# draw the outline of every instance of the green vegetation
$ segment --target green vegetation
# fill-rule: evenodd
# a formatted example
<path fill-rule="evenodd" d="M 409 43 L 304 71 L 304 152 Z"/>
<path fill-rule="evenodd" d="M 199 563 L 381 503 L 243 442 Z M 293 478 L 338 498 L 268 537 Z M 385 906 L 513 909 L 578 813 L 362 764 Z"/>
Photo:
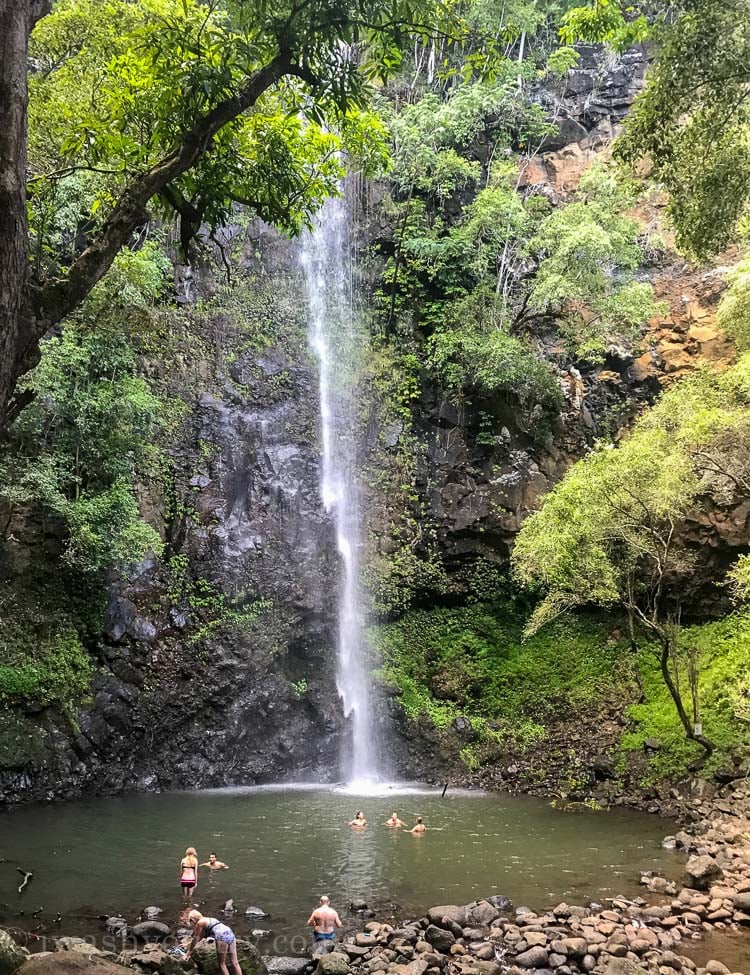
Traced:
<path fill-rule="evenodd" d="M 637 633 L 659 645 L 659 667 L 687 737 L 703 746 L 709 757 L 716 745 L 701 731 L 698 646 L 691 643 L 680 629 L 682 578 L 694 568 L 697 556 L 681 542 L 679 527 L 705 490 L 730 502 L 750 490 L 750 355 L 746 355 L 723 375 L 705 369 L 669 390 L 658 404 L 636 423 L 631 436 L 617 447 L 605 444 L 574 466 L 545 500 L 543 508 L 524 523 L 512 556 L 521 583 L 543 587 L 544 597 L 533 613 L 526 632 L 532 634 L 565 610 L 582 605 L 619 606 L 627 613 L 634 646 Z M 687 686 L 678 679 L 684 669 L 689 675 Z"/>
<path fill-rule="evenodd" d="M 746 257 L 731 269 L 728 275 L 728 287 L 720 302 L 717 315 L 719 324 L 733 340 L 739 352 L 745 352 L 750 351 L 750 257 Z"/>
<path fill-rule="evenodd" d="M 620 49 L 648 34 L 658 54 L 645 91 L 637 100 L 614 152 L 630 166 L 648 159 L 651 179 L 663 185 L 669 193 L 669 208 L 681 249 L 704 258 L 723 249 L 736 231 L 742 231 L 750 198 L 750 105 L 746 96 L 750 73 L 750 36 L 746 28 L 748 19 L 748 0 L 684 0 L 676 4 L 666 0 L 646 0 L 634 3 L 615 0 L 591 0 L 567 13 L 561 35 L 567 44 L 576 39 L 608 42 Z"/>
<path fill-rule="evenodd" d="M 54 703 L 66 710 L 78 704 L 87 694 L 93 671 L 92 663 L 73 628 L 45 627 L 34 629 L 3 617 L 0 623 L 0 655 L 3 661 L 0 667 L 0 704 L 25 702 L 44 707 Z"/>
<path fill-rule="evenodd" d="M 563 756 L 547 752 L 546 738 L 558 725 L 595 724 L 602 713 L 626 704 L 629 721 L 620 739 L 620 775 L 627 775 L 630 753 L 642 754 L 645 739 L 657 739 L 660 748 L 649 757 L 645 782 L 684 778 L 701 749 L 687 738 L 660 672 L 658 648 L 646 644 L 637 656 L 630 652 L 629 641 L 612 617 L 567 616 L 526 640 L 523 633 L 524 605 L 497 601 L 454 609 L 419 610 L 371 631 L 371 639 L 384 659 L 380 680 L 399 689 L 401 706 L 412 721 L 427 719 L 438 729 L 447 729 L 458 716 L 468 717 L 475 734 L 474 743 L 454 745 L 464 763 L 472 772 L 503 754 L 522 752 L 536 758 L 541 768 L 550 763 L 547 773 L 566 770 L 568 791 L 589 784 L 575 753 Z M 750 619 L 745 611 L 718 622 L 684 628 L 683 640 L 698 649 L 701 713 L 706 732 L 716 749 L 704 768 L 704 775 L 750 755 Z M 684 662 L 679 671 L 683 685 L 689 681 Z"/>
<path fill-rule="evenodd" d="M 545 737 L 545 727 L 601 705 L 603 700 L 615 700 L 630 681 L 630 663 L 622 638 L 608 640 L 606 624 L 598 620 L 563 620 L 525 643 L 523 638 L 524 606 L 511 602 L 481 603 L 456 609 L 413 610 L 397 622 L 386 624 L 373 631 L 372 638 L 383 660 L 381 680 L 399 687 L 401 704 L 411 719 L 426 715 L 437 728 L 444 728 L 460 715 L 468 717 L 480 735 L 527 749 Z"/>
<path fill-rule="evenodd" d="M 699 663 L 698 678 L 704 734 L 716 745 L 716 751 L 704 769 L 704 775 L 731 763 L 730 758 L 740 759 L 750 757 L 750 617 L 746 611 L 716 622 L 685 628 L 682 637 L 686 645 L 695 647 Z M 684 730 L 675 713 L 674 703 L 663 681 L 656 653 L 642 653 L 639 658 L 640 677 L 645 699 L 643 703 L 632 705 L 627 711 L 636 726 L 624 735 L 621 744 L 623 751 L 640 750 L 645 739 L 657 739 L 661 748 L 649 759 L 650 777 L 654 780 L 681 777 L 696 760 L 696 745 L 685 737 Z M 689 684 L 689 674 L 683 662 L 680 675 L 683 685 Z"/>

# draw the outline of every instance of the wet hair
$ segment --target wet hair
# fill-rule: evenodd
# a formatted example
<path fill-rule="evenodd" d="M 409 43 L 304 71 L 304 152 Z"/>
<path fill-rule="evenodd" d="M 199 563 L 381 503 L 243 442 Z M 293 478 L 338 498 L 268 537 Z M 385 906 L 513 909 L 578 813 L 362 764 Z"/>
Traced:
<path fill-rule="evenodd" d="M 216 858 L 216 854 L 214 853 L 210 853 L 209 856 L 209 860 L 212 857 Z"/>
<path fill-rule="evenodd" d="M 197 857 L 197 853 L 196 849 L 192 847 L 188 847 L 185 852 L 186 857 L 190 856 Z"/>
<path fill-rule="evenodd" d="M 322 895 L 320 898 L 320 902 L 323 904 L 327 904 L 331 901 L 328 895 Z"/>
<path fill-rule="evenodd" d="M 203 916 L 201 912 L 196 909 L 194 909 L 189 912 L 188 917 L 188 921 L 191 923 L 201 920 Z"/>
<path fill-rule="evenodd" d="M 422 818 L 421 816 L 417 816 L 417 823 L 422 823 Z"/>

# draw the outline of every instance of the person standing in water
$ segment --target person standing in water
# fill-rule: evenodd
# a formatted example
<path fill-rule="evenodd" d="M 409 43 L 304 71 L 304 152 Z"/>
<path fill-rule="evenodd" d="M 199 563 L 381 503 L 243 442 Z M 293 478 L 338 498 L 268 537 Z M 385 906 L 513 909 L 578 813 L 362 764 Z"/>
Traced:
<path fill-rule="evenodd" d="M 405 827 L 405 823 L 401 821 L 396 812 L 393 812 L 391 816 L 388 821 L 386 821 L 384 825 L 391 828 L 401 828 Z"/>
<path fill-rule="evenodd" d="M 354 819 L 348 823 L 349 826 L 354 827 L 365 827 L 367 824 L 363 811 L 358 811 L 356 814 Z"/>
<path fill-rule="evenodd" d="M 215 853 L 211 853 L 207 862 L 200 864 L 200 866 L 208 867 L 211 871 L 225 869 L 229 869 L 228 865 L 222 861 L 218 861 Z"/>
<path fill-rule="evenodd" d="M 415 826 L 410 830 L 406 830 L 413 835 L 420 835 L 426 832 L 426 828 L 423 822 L 422 817 L 418 816 Z"/>
<path fill-rule="evenodd" d="M 330 906 L 330 899 L 326 894 L 320 897 L 320 906 L 314 910 L 308 919 L 307 925 L 313 927 L 313 937 L 315 941 L 333 941 L 335 936 L 335 929 L 343 927 L 337 911 Z"/>
<path fill-rule="evenodd" d="M 197 885 L 197 877 L 198 863 L 197 852 L 192 846 L 185 850 L 185 855 L 180 862 L 180 882 L 184 896 L 189 900 L 192 896 L 193 891 Z"/>
<path fill-rule="evenodd" d="M 234 975 L 243 975 L 241 967 L 238 960 L 235 934 L 228 926 L 216 918 L 203 916 L 200 911 L 193 909 L 188 916 L 188 921 L 193 930 L 191 941 L 187 951 L 186 960 L 190 959 L 191 953 L 197 943 L 204 938 L 214 938 L 219 965 L 222 975 L 229 975 L 227 964 L 227 956 L 231 963 Z"/>

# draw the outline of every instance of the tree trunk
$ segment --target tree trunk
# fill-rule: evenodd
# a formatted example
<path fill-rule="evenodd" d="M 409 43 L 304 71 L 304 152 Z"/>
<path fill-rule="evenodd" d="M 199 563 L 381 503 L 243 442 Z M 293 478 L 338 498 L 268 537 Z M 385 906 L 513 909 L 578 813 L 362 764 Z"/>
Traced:
<path fill-rule="evenodd" d="M 0 423 L 5 419 L 11 395 L 19 372 L 19 361 L 30 340 L 29 269 L 26 205 L 26 181 L 28 40 L 34 18 L 33 5 L 23 0 L 0 0 Z"/>
<path fill-rule="evenodd" d="M 668 636 L 662 634 L 661 641 L 660 667 L 663 679 L 671 695 L 687 738 L 702 746 L 705 750 L 706 754 L 696 768 L 700 767 L 713 753 L 715 749 L 714 743 L 703 735 L 697 733 L 686 712 L 679 692 L 670 673 L 669 664 L 672 644 Z"/>

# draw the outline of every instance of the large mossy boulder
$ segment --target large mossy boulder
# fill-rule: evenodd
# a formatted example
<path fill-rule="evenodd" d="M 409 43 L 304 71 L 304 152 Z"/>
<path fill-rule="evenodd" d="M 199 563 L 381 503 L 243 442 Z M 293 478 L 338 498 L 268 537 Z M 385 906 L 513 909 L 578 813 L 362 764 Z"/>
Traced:
<path fill-rule="evenodd" d="M 350 968 L 349 959 L 347 955 L 339 951 L 335 951 L 320 957 L 315 970 L 315 975 L 348 975 Z"/>
<path fill-rule="evenodd" d="M 0 975 L 11 975 L 24 963 L 28 956 L 28 952 L 16 944 L 12 937 L 5 931 L 0 928 Z"/>
<path fill-rule="evenodd" d="M 195 963 L 202 975 L 221 975 L 215 941 L 211 939 L 203 939 L 196 944 L 191 953 L 191 958 Z M 261 955 L 256 946 L 248 942 L 237 940 L 237 953 L 240 966 L 244 975 L 268 975 L 268 971 Z"/>
<path fill-rule="evenodd" d="M 89 956 L 77 951 L 57 951 L 37 954 L 30 956 L 17 971 L 19 975 L 133 975 L 133 970 L 122 966 L 104 957 L 96 955 Z"/>

